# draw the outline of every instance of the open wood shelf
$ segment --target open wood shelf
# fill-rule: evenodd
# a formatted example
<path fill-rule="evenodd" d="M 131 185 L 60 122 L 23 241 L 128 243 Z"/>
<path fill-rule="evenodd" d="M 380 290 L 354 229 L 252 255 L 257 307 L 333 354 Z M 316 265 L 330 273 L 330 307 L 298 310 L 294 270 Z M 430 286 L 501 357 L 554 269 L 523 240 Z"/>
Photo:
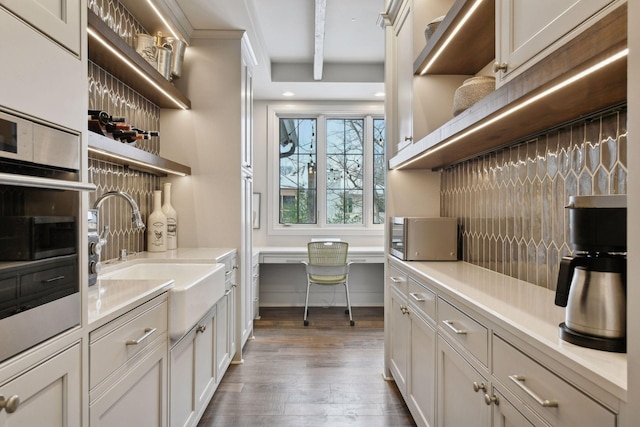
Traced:
<path fill-rule="evenodd" d="M 602 68 L 575 82 L 538 99 L 539 96 L 566 79 L 594 66 L 615 53 L 623 50 L 627 44 L 627 31 L 626 6 L 621 6 L 599 21 L 556 52 L 544 59 L 420 140 L 402 150 L 388 162 L 391 169 L 438 169 L 497 149 L 519 141 L 542 130 L 552 128 L 584 115 L 626 102 L 627 94 L 627 59 L 624 57 Z"/>
<path fill-rule="evenodd" d="M 457 33 L 431 66 L 426 74 L 441 74 L 474 75 L 494 59 L 495 55 L 495 0 L 483 0 L 470 17 L 464 24 L 464 28 Z M 414 63 L 414 74 L 421 74 L 423 69 L 433 58 L 476 2 L 476 0 L 457 0 L 446 15 Z"/>
<path fill-rule="evenodd" d="M 169 173 L 183 176 L 192 174 L 190 167 L 164 158 L 104 136 L 98 134 L 90 131 L 88 141 L 89 152 L 91 157 L 108 160 L 118 164 L 128 166 L 133 169 L 146 171 L 157 175 L 164 176 Z"/>
<path fill-rule="evenodd" d="M 103 40 L 104 44 L 89 34 L 88 41 L 88 47 L 89 59 L 157 105 L 162 108 L 181 108 L 188 109 L 192 106 L 190 100 L 131 47 L 105 24 L 96 14 L 88 10 L 88 29 L 94 32 Z"/>

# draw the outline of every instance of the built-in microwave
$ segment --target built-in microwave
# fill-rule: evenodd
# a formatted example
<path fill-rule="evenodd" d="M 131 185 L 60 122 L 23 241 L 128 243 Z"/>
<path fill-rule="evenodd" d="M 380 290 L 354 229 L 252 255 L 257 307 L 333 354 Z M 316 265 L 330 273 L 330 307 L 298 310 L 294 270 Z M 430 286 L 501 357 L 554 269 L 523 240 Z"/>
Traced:
<path fill-rule="evenodd" d="M 456 218 L 444 217 L 392 217 L 390 221 L 389 240 L 389 253 L 397 258 L 408 261 L 454 261 L 458 259 L 458 227 Z"/>
<path fill-rule="evenodd" d="M 82 245 L 85 241 L 79 234 L 81 211 L 81 192 L 95 190 L 95 185 L 82 182 L 80 170 L 81 134 L 31 117 L 0 106 L 0 344 L 0 362 L 79 324 L 81 316 L 80 291 L 80 258 Z"/>

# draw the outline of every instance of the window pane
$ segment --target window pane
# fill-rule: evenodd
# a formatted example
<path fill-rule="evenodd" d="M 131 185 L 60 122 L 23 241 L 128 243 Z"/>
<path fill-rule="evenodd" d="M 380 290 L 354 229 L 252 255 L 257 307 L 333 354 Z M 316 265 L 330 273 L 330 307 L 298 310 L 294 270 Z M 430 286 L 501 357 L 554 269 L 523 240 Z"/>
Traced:
<path fill-rule="evenodd" d="M 373 144 L 374 150 L 373 163 L 374 161 L 373 170 L 373 224 L 383 224 L 385 220 L 385 174 L 386 170 L 385 153 L 386 142 L 385 139 L 385 119 L 373 119 Z"/>
<path fill-rule="evenodd" d="M 329 190 L 327 193 L 327 224 L 363 224 L 363 205 L 362 200 L 363 190 Z"/>
<path fill-rule="evenodd" d="M 328 224 L 363 224 L 363 170 L 362 166 L 364 159 L 364 119 L 327 119 L 327 126 L 326 185 L 327 189 L 326 198 L 326 215 Z"/>
<path fill-rule="evenodd" d="M 316 119 L 305 119 L 281 118 L 279 135 L 280 153 L 279 171 L 280 223 L 303 224 L 315 224 L 317 208 L 316 175 L 316 142 L 315 137 Z"/>

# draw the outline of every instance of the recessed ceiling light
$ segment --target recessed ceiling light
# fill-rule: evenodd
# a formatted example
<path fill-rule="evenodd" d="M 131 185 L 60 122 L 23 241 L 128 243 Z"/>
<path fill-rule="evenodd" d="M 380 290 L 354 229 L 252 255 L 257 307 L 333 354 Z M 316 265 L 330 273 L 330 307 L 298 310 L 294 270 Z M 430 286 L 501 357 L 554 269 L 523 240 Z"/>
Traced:
<path fill-rule="evenodd" d="M 377 97 L 384 97 L 385 95 L 385 93 L 383 92 L 378 92 L 374 93 L 374 96 Z"/>
<path fill-rule="evenodd" d="M 286 91 L 282 93 L 282 95 L 287 97 L 291 97 L 295 95 L 293 92 L 290 91 Z"/>

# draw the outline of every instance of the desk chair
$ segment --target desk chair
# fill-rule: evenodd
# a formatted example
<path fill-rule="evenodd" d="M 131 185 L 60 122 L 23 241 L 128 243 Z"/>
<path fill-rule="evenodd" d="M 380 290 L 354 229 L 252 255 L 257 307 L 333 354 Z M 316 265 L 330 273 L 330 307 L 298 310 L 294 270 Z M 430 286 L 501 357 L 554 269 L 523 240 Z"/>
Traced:
<path fill-rule="evenodd" d="M 348 243 L 339 241 L 313 241 L 308 244 L 308 261 L 302 261 L 305 265 L 308 279 L 307 285 L 304 316 L 304 326 L 308 326 L 309 322 L 307 319 L 308 313 L 308 309 L 309 291 L 312 284 L 319 285 L 338 285 L 343 284 L 345 288 L 347 304 L 347 309 L 344 314 L 349 314 L 350 323 L 351 327 L 355 325 L 352 316 L 348 283 L 348 278 L 349 268 L 351 263 L 347 261 Z"/>

